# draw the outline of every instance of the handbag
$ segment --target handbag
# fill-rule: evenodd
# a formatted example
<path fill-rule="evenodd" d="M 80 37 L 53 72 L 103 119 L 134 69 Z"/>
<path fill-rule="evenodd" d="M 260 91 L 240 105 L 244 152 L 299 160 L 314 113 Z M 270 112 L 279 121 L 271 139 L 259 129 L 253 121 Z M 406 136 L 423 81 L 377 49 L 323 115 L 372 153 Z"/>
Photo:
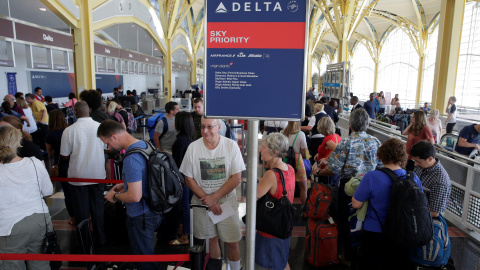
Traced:
<path fill-rule="evenodd" d="M 61 156 L 60 158 L 59 156 L 59 159 L 56 165 L 52 166 L 49 170 L 49 173 L 50 177 L 58 177 L 59 175 L 59 165 Z"/>
<path fill-rule="evenodd" d="M 59 254 L 61 253 L 59 247 L 57 243 L 57 236 L 55 230 L 54 231 L 53 227 L 51 231 L 48 230 L 48 225 L 45 213 L 45 211 L 42 212 L 44 212 L 44 216 L 46 228 L 46 230 L 43 242 L 42 249 L 42 253 L 45 254 Z M 36 177 L 39 190 L 42 207 L 43 209 L 43 194 L 41 191 L 40 185 L 39 183 L 37 170 L 35 164 L 31 158 L 30 159 L 35 169 Z M 59 269 L 61 266 L 62 262 L 55 261 L 51 261 L 50 264 L 51 269 L 54 270 Z"/>
<path fill-rule="evenodd" d="M 292 204 L 287 197 L 287 192 L 285 186 L 285 181 L 283 173 L 279 168 L 273 168 L 280 176 L 283 187 L 282 198 L 277 199 L 270 195 L 268 192 L 257 201 L 256 224 L 256 229 L 274 236 L 281 239 L 286 239 L 290 237 L 292 232 L 296 209 Z"/>

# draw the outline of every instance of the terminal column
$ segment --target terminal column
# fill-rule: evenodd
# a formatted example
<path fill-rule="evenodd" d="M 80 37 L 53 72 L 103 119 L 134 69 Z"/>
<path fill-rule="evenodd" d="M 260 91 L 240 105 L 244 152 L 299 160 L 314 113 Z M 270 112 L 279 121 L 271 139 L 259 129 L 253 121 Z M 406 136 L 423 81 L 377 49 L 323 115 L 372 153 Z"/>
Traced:
<path fill-rule="evenodd" d="M 79 92 L 84 89 L 96 89 L 95 72 L 94 47 L 94 37 L 92 23 L 92 6 L 93 8 L 92 0 L 82 0 L 79 5 L 80 9 L 80 16 L 79 25 L 80 27 L 73 30 L 74 48 L 75 77 L 77 97 Z"/>
<path fill-rule="evenodd" d="M 463 22 L 463 17 L 465 6 L 465 1 L 453 0 L 442 0 L 441 6 L 436 61 L 435 66 L 434 83 L 432 97 L 432 108 L 439 109 L 441 113 L 446 109 L 448 98 L 455 94 L 456 75 L 457 71 L 459 50 L 460 50 L 461 37 Z"/>

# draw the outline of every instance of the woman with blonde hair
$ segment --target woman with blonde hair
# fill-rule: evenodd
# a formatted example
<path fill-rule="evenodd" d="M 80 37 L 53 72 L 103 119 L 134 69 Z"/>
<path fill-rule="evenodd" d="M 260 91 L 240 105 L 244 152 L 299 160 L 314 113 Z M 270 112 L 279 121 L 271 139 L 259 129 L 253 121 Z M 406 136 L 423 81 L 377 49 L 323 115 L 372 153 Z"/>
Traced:
<path fill-rule="evenodd" d="M 0 169 L 2 176 L 0 183 L 0 253 L 41 254 L 44 238 L 47 231 L 53 230 L 48 208 L 43 197 L 53 194 L 53 187 L 45 167 L 37 158 L 24 158 L 17 156 L 17 149 L 21 146 L 22 134 L 20 130 L 10 126 L 0 126 Z M 1 269 L 50 269 L 50 261 L 37 261 L 3 260 Z"/>
<path fill-rule="evenodd" d="M 22 108 L 25 115 L 29 120 L 30 126 L 28 126 L 28 124 L 24 122 L 23 125 L 24 126 L 23 129 L 24 131 L 30 133 L 30 134 L 36 131 L 37 131 L 37 125 L 35 120 L 31 109 L 28 105 L 23 97 L 20 97 L 16 99 L 16 104 Z"/>
<path fill-rule="evenodd" d="M 126 129 L 126 124 L 123 118 L 120 113 L 117 112 L 117 103 L 113 101 L 108 101 L 106 105 L 106 112 L 109 114 L 110 118 L 122 124 L 125 129 Z"/>
<path fill-rule="evenodd" d="M 27 132 L 23 131 L 23 125 L 20 119 L 14 116 L 4 116 L 0 121 L 0 125 L 7 125 L 12 126 L 20 131 L 22 135 L 21 147 L 19 147 L 18 152 L 19 157 L 35 157 L 43 162 L 43 155 L 41 150 L 38 145 L 32 142 L 32 136 Z"/>
<path fill-rule="evenodd" d="M 289 121 L 287 126 L 281 133 L 287 137 L 289 142 L 289 147 L 293 147 L 295 154 L 295 158 L 297 169 L 295 176 L 295 180 L 298 184 L 299 192 L 299 196 L 302 204 L 304 204 L 306 200 L 307 192 L 307 179 L 306 172 L 303 160 L 306 156 L 307 145 L 305 133 L 300 130 L 300 121 Z"/>
<path fill-rule="evenodd" d="M 426 117 L 425 112 L 421 111 L 415 111 L 411 119 L 411 124 L 403 131 L 402 135 L 408 135 L 406 146 L 406 150 L 408 154 L 409 161 L 411 158 L 410 154 L 410 150 L 413 145 L 419 141 L 425 140 L 434 143 L 433 135 L 432 132 L 428 126 Z"/>
<path fill-rule="evenodd" d="M 327 117 L 322 117 L 319 121 L 317 125 L 317 129 L 319 133 L 325 136 L 325 137 L 322 143 L 318 148 L 318 153 L 315 155 L 314 160 L 319 163 L 319 169 L 324 168 L 328 160 L 338 144 L 341 140 L 341 137 L 335 133 L 335 125 L 331 118 Z M 320 176 L 320 181 L 325 183 L 334 185 L 338 185 L 339 177 L 337 174 L 332 176 Z"/>
<path fill-rule="evenodd" d="M 442 123 L 440 119 L 439 118 L 439 110 L 437 109 L 432 109 L 430 113 L 428 118 L 427 119 L 427 124 L 430 129 L 431 129 L 435 142 L 438 144 L 440 140 L 442 133 Z"/>

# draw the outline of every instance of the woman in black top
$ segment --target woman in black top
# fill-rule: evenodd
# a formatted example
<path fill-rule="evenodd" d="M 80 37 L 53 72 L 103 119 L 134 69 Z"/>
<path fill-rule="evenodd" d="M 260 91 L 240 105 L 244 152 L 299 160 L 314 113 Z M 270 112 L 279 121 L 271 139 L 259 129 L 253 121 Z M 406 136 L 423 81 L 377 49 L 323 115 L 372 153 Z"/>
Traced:
<path fill-rule="evenodd" d="M 60 153 L 61 139 L 64 131 L 68 125 L 67 124 L 65 116 L 62 110 L 56 109 L 49 112 L 49 119 L 48 132 L 46 136 L 46 149 L 48 154 L 49 160 L 49 165 L 51 169 L 54 166 L 58 166 L 59 170 L 59 174 L 58 177 L 64 178 L 68 177 L 67 173 L 69 165 L 69 161 L 60 158 Z M 71 218 L 68 221 L 70 225 L 74 225 L 75 223 L 73 211 L 73 205 L 70 188 L 70 184 L 67 182 L 60 182 L 64 193 L 65 201 L 65 205 L 68 213 Z"/>
<path fill-rule="evenodd" d="M 194 141 L 195 130 L 193 120 L 191 113 L 187 112 L 178 112 L 175 117 L 175 127 L 178 131 L 177 138 L 172 147 L 172 155 L 178 168 L 180 168 L 182 162 L 187 149 L 190 143 Z M 170 245 L 185 245 L 189 243 L 188 236 L 190 232 L 190 218 L 189 211 L 190 205 L 191 193 L 188 187 L 185 184 L 183 187 L 183 195 L 181 204 L 181 208 L 183 213 L 183 229 L 182 234 L 180 237 L 169 242 Z"/>

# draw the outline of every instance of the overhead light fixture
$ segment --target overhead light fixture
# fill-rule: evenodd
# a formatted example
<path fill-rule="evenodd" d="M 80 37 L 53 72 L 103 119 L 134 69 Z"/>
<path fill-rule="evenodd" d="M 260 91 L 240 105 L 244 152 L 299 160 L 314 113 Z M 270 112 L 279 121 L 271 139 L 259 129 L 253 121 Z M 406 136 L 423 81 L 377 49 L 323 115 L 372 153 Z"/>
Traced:
<path fill-rule="evenodd" d="M 47 9 L 43 7 L 40 7 L 39 10 L 42 11 L 46 11 Z"/>
<path fill-rule="evenodd" d="M 157 51 L 158 49 L 159 48 L 155 48 L 153 49 Z"/>

